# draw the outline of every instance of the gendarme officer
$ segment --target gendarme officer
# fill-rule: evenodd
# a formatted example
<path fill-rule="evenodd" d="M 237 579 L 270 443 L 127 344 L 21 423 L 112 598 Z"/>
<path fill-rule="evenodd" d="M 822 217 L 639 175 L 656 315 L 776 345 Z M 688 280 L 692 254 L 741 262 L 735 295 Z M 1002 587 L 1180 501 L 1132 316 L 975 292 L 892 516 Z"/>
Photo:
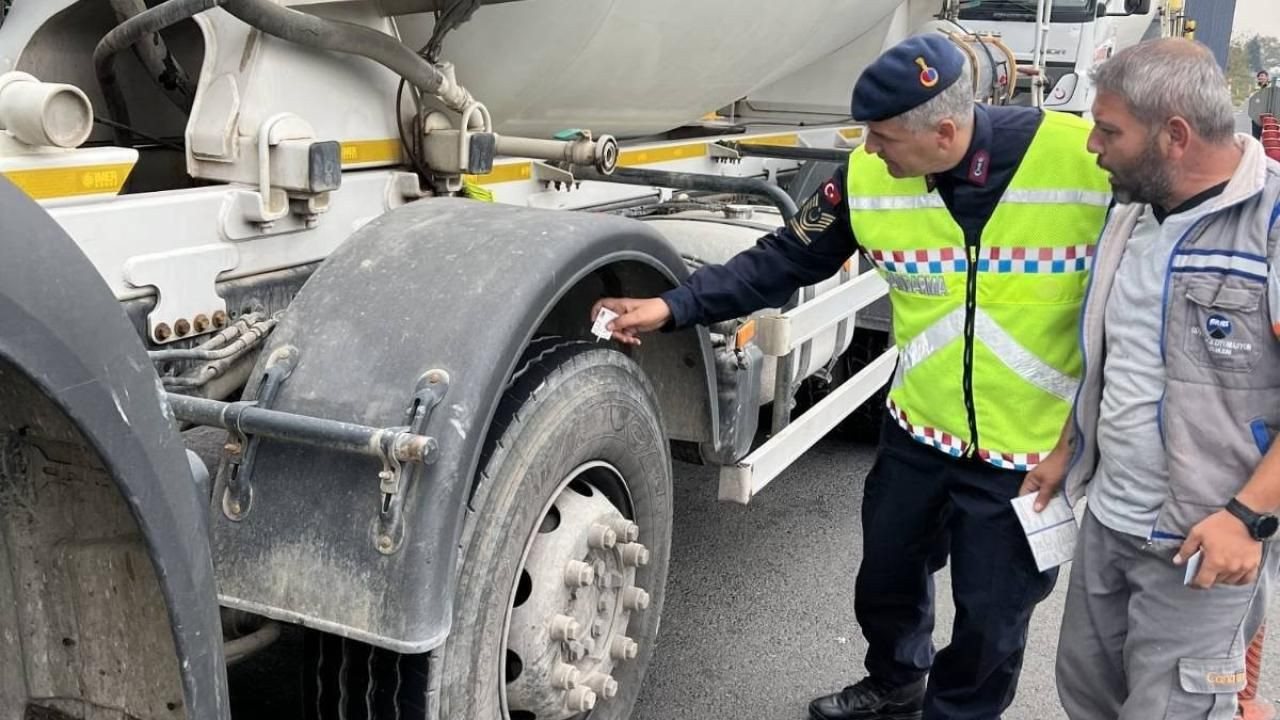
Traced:
<path fill-rule="evenodd" d="M 782 304 L 799 288 L 832 276 L 855 251 L 874 264 L 890 285 L 895 341 L 899 354 L 876 461 L 866 479 L 862 511 L 864 549 L 855 589 L 856 616 L 868 644 L 865 679 L 810 704 L 813 720 L 864 718 L 986 720 L 998 717 L 1013 700 L 1032 608 L 1051 591 L 1057 572 L 1038 572 L 1011 504 L 1030 469 L 1055 446 L 1082 368 L 1077 348 L 1078 312 L 1094 247 L 1110 200 L 1108 180 L 1085 148 L 1090 126 L 1077 117 L 1034 109 L 975 105 L 965 55 L 944 36 L 931 34 L 909 38 L 867 67 L 853 90 L 852 115 L 867 126 L 866 140 L 837 174 L 808 199 L 795 219 L 721 266 L 707 266 L 658 299 L 606 298 L 599 302 L 621 315 L 611 323 L 616 341 L 635 344 L 643 331 L 721 321 Z M 934 573 L 949 550 L 956 617 L 950 645 L 934 653 Z"/>

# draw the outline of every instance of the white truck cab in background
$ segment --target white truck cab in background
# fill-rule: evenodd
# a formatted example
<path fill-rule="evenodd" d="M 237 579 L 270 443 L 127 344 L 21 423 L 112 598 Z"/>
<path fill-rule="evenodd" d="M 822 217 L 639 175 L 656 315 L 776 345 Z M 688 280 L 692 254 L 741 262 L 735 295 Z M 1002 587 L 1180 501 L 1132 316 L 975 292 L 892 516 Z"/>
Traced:
<path fill-rule="evenodd" d="M 1161 0 L 1053 0 L 1049 26 L 1044 45 L 1044 70 L 1047 80 L 1044 96 L 1044 106 L 1049 109 L 1082 114 L 1088 114 L 1093 98 L 1093 91 L 1088 76 L 1089 70 L 1122 48 L 1161 34 L 1161 19 L 1166 3 Z M 978 34 L 996 34 L 1014 51 L 1020 65 L 1032 65 L 1037 34 L 1037 0 L 970 0 L 960 4 L 959 24 L 967 31 Z M 1031 77 L 1023 77 L 1018 79 L 1018 93 L 1012 102 L 1031 104 Z"/>

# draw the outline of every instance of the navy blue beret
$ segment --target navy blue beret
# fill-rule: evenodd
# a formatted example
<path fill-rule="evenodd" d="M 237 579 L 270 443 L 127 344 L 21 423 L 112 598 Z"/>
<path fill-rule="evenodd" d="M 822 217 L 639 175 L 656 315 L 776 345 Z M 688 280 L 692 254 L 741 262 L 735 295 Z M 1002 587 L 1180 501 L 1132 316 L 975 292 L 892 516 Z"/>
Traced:
<path fill-rule="evenodd" d="M 949 39 L 937 32 L 910 37 L 884 53 L 866 68 L 855 84 L 851 109 L 852 117 L 859 122 L 878 121 L 895 117 L 928 101 L 958 80 L 964 68 L 965 56 Z"/>

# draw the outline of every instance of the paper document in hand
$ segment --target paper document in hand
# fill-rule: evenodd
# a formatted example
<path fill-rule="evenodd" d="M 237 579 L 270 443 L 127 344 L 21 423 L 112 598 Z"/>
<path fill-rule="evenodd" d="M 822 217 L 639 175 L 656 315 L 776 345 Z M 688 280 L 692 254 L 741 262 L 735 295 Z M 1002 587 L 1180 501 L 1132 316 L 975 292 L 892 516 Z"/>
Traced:
<path fill-rule="evenodd" d="M 592 333 L 602 340 L 609 340 L 612 336 L 612 332 L 607 329 L 607 325 L 613 320 L 617 318 L 618 314 L 607 308 L 602 307 L 599 311 L 592 327 Z"/>
<path fill-rule="evenodd" d="M 1026 535 L 1039 570 L 1044 571 L 1058 566 L 1070 560 L 1074 553 L 1077 534 L 1077 525 L 1073 511 L 1061 494 L 1054 496 L 1042 512 L 1037 513 L 1034 509 L 1035 493 L 1013 498 L 1012 504 Z"/>

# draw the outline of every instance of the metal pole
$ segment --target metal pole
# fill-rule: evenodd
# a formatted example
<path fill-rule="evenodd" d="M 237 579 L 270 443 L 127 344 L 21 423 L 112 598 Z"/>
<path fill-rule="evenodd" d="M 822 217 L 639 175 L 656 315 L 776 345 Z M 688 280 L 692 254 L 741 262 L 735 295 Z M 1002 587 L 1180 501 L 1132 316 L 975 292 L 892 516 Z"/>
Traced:
<path fill-rule="evenodd" d="M 176 417 L 183 421 L 237 431 L 246 435 L 259 435 L 279 440 L 338 450 L 378 458 L 390 455 L 402 462 L 430 463 L 436 444 L 432 438 L 392 428 L 384 429 L 260 408 L 249 402 L 228 403 L 167 392 L 167 400 Z"/>

